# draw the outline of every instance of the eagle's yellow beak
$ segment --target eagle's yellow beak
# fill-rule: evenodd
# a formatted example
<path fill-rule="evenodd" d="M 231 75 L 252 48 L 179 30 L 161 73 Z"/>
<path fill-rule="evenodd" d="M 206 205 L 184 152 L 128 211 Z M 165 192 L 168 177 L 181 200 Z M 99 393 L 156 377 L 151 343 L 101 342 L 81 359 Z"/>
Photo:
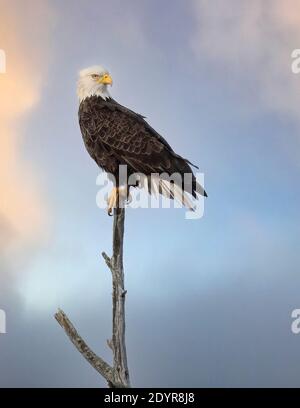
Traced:
<path fill-rule="evenodd" d="M 108 85 L 112 85 L 113 82 L 111 76 L 109 74 L 105 74 L 99 79 L 99 83 L 101 84 Z"/>

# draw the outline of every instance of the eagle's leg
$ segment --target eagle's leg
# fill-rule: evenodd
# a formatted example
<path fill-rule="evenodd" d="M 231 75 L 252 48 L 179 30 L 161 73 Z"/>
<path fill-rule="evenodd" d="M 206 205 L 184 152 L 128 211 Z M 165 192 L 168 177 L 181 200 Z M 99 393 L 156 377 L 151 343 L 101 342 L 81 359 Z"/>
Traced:
<path fill-rule="evenodd" d="M 117 187 L 113 187 L 111 193 L 108 198 L 108 206 L 107 211 L 109 216 L 112 216 L 113 208 L 115 208 L 117 207 L 118 199 L 118 189 Z"/>
<path fill-rule="evenodd" d="M 124 205 L 126 201 L 127 203 L 131 201 L 131 195 L 127 192 L 127 188 L 125 186 L 121 186 L 119 187 L 114 187 L 109 197 L 108 198 L 108 206 L 107 211 L 109 216 L 112 216 L 113 210 L 113 208 L 115 208 L 120 205 L 122 208 Z"/>
<path fill-rule="evenodd" d="M 126 189 L 124 193 L 126 203 L 129 204 L 132 202 L 132 196 L 130 192 L 130 187 L 127 185 Z"/>

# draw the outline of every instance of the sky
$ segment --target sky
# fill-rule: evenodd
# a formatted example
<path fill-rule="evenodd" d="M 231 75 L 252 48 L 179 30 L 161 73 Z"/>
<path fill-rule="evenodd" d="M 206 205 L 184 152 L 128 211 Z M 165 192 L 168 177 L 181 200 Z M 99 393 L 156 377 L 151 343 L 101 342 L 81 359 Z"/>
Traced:
<path fill-rule="evenodd" d="M 76 87 L 78 70 L 100 63 L 110 71 L 114 81 L 111 93 L 114 99 L 147 117 L 148 122 L 167 139 L 176 152 L 197 164 L 203 173 L 208 197 L 202 219 L 186 220 L 184 209 L 127 209 L 126 216 L 124 259 L 126 284 L 127 352 L 132 384 L 138 387 L 299 387 L 300 368 L 300 337 L 291 331 L 292 311 L 299 308 L 300 264 L 299 244 L 300 170 L 300 76 L 291 71 L 291 52 L 300 46 L 300 1 L 178 0 L 171 1 L 145 0 L 89 0 L 0 0 L 0 47 L 6 54 L 6 73 L 0 75 L 0 306 L 6 314 L 7 334 L 0 334 L 0 387 L 105 387 L 105 382 L 74 348 L 52 316 L 61 307 L 94 351 L 110 362 L 111 354 L 105 342 L 111 332 L 111 276 L 100 255 L 102 251 L 111 252 L 112 219 L 96 205 L 98 168 L 85 151 L 78 125 Z"/>

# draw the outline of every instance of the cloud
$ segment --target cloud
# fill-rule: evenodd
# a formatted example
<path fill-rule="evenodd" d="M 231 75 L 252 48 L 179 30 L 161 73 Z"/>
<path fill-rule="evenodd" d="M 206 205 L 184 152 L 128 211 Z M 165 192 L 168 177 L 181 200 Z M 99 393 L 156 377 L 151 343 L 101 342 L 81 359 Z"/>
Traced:
<path fill-rule="evenodd" d="M 232 80 L 241 86 L 245 83 L 251 83 L 255 90 L 254 94 L 259 108 L 264 107 L 268 110 L 283 114 L 295 119 L 299 119 L 300 107 L 300 77 L 291 72 L 291 53 L 295 48 L 299 48 L 300 28 L 300 3 L 296 0 L 288 0 L 284 2 L 277 0 L 271 1 L 255 0 L 250 3 L 237 0 L 223 1 L 193 0 L 193 14 L 196 21 L 195 31 L 191 40 L 191 47 L 196 57 L 201 61 L 208 59 L 222 75 L 232 77 Z"/>
<path fill-rule="evenodd" d="M 46 203 L 41 193 L 35 173 L 37 170 L 30 165 L 21 154 L 21 147 L 27 134 L 24 128 L 26 118 L 37 104 L 42 92 L 42 78 L 47 66 L 48 52 L 45 45 L 53 19 L 53 15 L 50 11 L 46 1 L 30 0 L 26 2 L 19 2 L 16 8 L 16 4 L 0 0 L 1 17 L 0 28 L 1 48 L 5 50 L 7 61 L 7 73 L 0 75 L 0 189 L 1 193 L 0 208 L 0 215 L 1 225 L 5 225 L 0 237 L 2 251 L 5 247 L 14 248 L 40 239 L 40 235 L 45 228 L 47 217 Z"/>

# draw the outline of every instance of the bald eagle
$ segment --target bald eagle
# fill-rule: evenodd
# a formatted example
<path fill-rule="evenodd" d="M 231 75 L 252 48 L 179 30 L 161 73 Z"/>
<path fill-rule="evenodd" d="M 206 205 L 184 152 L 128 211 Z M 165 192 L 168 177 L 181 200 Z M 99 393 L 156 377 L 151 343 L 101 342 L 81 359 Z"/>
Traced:
<path fill-rule="evenodd" d="M 94 66 L 80 71 L 77 90 L 79 101 L 79 123 L 85 146 L 89 154 L 101 168 L 117 180 L 120 165 L 126 165 L 128 177 L 135 173 L 141 173 L 149 180 L 148 189 L 151 194 L 151 183 L 150 178 L 152 174 L 165 175 L 153 180 L 157 180 L 156 191 L 172 199 L 176 199 L 188 208 L 193 209 L 193 205 L 189 197 L 197 198 L 197 194 L 208 196 L 202 186 L 198 183 L 188 160 L 175 153 L 167 141 L 148 124 L 143 116 L 121 105 L 112 98 L 108 91 L 108 85 L 112 85 L 112 79 L 108 71 L 100 66 Z M 127 199 L 129 188 L 119 185 L 117 181 L 108 200 L 108 214 L 111 215 L 112 209 L 117 206 L 122 191 L 126 191 Z M 173 179 L 167 178 L 173 174 L 178 174 L 182 177 Z M 184 175 L 190 176 L 185 178 L 189 182 L 184 182 Z"/>

